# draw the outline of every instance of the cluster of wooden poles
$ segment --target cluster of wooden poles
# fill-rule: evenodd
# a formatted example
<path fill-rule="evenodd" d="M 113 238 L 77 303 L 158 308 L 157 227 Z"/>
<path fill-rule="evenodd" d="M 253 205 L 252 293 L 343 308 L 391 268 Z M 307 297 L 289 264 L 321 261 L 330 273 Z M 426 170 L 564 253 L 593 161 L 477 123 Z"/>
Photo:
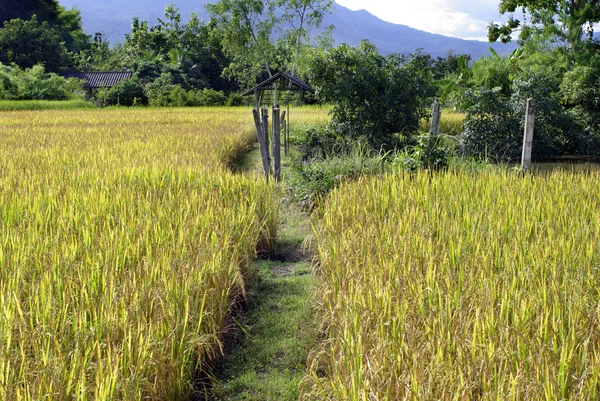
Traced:
<path fill-rule="evenodd" d="M 253 113 L 265 177 L 268 182 L 271 173 L 278 183 L 281 178 L 281 135 L 283 132 L 284 150 L 286 156 L 289 151 L 289 123 L 286 119 L 286 116 L 289 120 L 289 105 L 287 111 L 281 112 L 279 105 L 275 105 L 272 109 L 272 126 L 269 125 L 269 115 L 268 108 L 263 106 L 260 111 L 256 108 L 253 109 Z"/>

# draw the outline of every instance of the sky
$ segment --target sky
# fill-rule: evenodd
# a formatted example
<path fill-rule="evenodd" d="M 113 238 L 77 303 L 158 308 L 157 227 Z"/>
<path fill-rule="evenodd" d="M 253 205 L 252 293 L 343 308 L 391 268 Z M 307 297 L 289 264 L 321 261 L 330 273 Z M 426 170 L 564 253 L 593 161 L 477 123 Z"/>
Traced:
<path fill-rule="evenodd" d="M 487 40 L 487 27 L 491 21 L 496 22 L 505 21 L 507 16 L 500 17 L 498 9 L 499 0 L 334 0 L 339 4 L 353 10 L 365 9 L 385 21 L 405 25 L 428 32 L 467 39 Z"/>

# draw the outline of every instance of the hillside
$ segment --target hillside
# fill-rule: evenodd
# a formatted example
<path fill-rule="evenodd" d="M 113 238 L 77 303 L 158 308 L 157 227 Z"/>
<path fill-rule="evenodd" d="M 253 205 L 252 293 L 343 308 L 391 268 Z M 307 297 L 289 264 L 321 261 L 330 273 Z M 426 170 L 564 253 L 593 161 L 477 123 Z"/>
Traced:
<path fill-rule="evenodd" d="M 500 54 L 509 53 L 515 48 L 514 44 L 506 45 L 454 38 L 425 32 L 402 25 L 385 22 L 364 10 L 352 11 L 335 3 L 334 12 L 325 18 L 324 25 L 334 25 L 333 37 L 336 43 L 347 43 L 355 46 L 363 39 L 369 39 L 383 54 L 396 53 L 410 53 L 420 48 L 435 57 L 446 55 L 448 51 L 471 54 L 475 59 L 488 54 L 490 45 Z M 100 2 L 89 0 L 61 0 L 61 4 L 69 8 L 75 7 L 81 10 L 85 30 L 90 33 L 101 32 L 107 35 L 111 43 L 124 41 L 125 33 L 129 32 L 132 18 L 136 16 L 153 24 L 162 15 L 166 2 L 162 0 L 133 0 L 125 2 L 118 0 L 107 0 Z M 201 19 L 209 19 L 204 6 L 209 0 L 174 0 L 183 16 L 187 17 L 192 12 L 197 12 Z"/>

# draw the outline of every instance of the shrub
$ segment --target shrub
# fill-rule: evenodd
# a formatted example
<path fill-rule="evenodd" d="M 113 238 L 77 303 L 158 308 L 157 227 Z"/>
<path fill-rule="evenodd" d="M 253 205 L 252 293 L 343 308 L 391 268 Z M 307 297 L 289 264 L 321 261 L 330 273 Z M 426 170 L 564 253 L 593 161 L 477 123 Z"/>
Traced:
<path fill-rule="evenodd" d="M 537 100 L 533 151 L 531 156 L 536 159 L 568 154 L 580 154 L 583 150 L 580 126 L 566 111 L 560 103 L 558 79 L 551 74 L 543 71 L 530 72 L 522 74 L 513 81 L 511 89 L 512 95 L 507 98 L 499 87 L 493 89 L 481 88 L 467 93 L 473 105 L 468 111 L 464 125 L 464 131 L 461 137 L 461 147 L 463 155 L 479 157 L 488 156 L 497 160 L 508 160 L 520 157 L 521 153 L 526 101 L 529 97 Z"/>
<path fill-rule="evenodd" d="M 579 140 L 582 152 L 592 155 L 600 155 L 600 72 L 597 68 L 578 66 L 564 75 L 560 88 L 562 99 L 566 106 L 571 117 L 580 122 L 583 127 L 583 131 Z"/>
<path fill-rule="evenodd" d="M 432 83 L 433 79 L 428 57 L 418 54 L 407 57 L 399 55 L 381 56 L 369 42 L 363 41 L 359 49 L 342 45 L 314 58 L 309 74 L 321 101 L 333 103 L 331 127 L 339 134 L 352 139 L 363 138 L 375 149 L 390 149 L 397 146 L 396 133 L 404 131 L 413 132 L 417 130 L 420 119 L 427 114 L 430 102 L 435 93 Z"/>
<path fill-rule="evenodd" d="M 375 174 L 381 171 L 383 156 L 370 157 L 363 149 L 357 148 L 349 154 L 329 157 L 322 160 L 316 160 L 296 164 L 285 179 L 293 200 L 309 210 L 320 203 L 329 192 L 344 182 L 356 179 L 361 176 Z"/>
<path fill-rule="evenodd" d="M 143 104 L 148 104 L 148 99 L 143 86 L 137 78 L 131 78 L 131 79 L 123 81 L 110 88 L 103 89 L 97 93 L 97 98 L 105 105 L 112 105 L 131 106 Z"/>
<path fill-rule="evenodd" d="M 23 70 L 15 66 L 10 67 L 0 64 L 0 100 L 65 100 L 75 98 L 78 91 L 82 91 L 82 83 L 75 79 L 66 79 L 54 73 L 47 73 L 42 65 L 36 65 L 31 68 Z"/>

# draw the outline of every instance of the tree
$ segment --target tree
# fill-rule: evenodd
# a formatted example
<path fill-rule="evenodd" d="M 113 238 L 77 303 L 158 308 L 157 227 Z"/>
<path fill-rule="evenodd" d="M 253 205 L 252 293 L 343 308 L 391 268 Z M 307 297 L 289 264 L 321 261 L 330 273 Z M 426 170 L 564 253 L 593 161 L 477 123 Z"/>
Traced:
<path fill-rule="evenodd" d="M 311 29 L 320 27 L 322 23 L 323 17 L 331 11 L 333 0 L 276 0 L 276 4 L 283 12 L 280 18 L 282 33 L 282 39 L 286 40 L 294 50 L 294 54 L 291 71 L 292 75 L 296 75 L 297 63 L 303 43 L 309 44 L 311 39 L 310 36 Z"/>
<path fill-rule="evenodd" d="M 297 69 L 297 61 L 303 49 L 309 44 L 311 30 L 320 26 L 324 15 L 329 12 L 333 3 L 332 0 L 220 0 L 216 3 L 206 5 L 221 33 L 221 40 L 226 54 L 230 57 L 231 61 L 224 73 L 236 78 L 245 86 L 253 86 L 259 77 L 271 77 L 274 70 L 289 67 L 294 74 Z M 274 41 L 275 33 L 279 34 L 278 39 Z"/>
<path fill-rule="evenodd" d="M 253 85 L 262 71 L 266 71 L 269 77 L 273 75 L 272 70 L 274 62 L 275 47 L 271 39 L 275 22 L 274 5 L 263 0 L 220 0 L 214 4 L 207 4 L 207 8 L 217 26 L 222 31 L 221 40 L 226 54 L 230 57 L 231 61 L 225 72 L 228 76 L 237 78 L 242 83 L 249 86 Z"/>
<path fill-rule="evenodd" d="M 37 64 L 43 64 L 48 72 L 57 72 L 62 70 L 71 64 L 72 60 L 58 33 L 52 29 L 47 22 L 39 23 L 36 15 L 26 22 L 20 19 L 15 19 L 4 23 L 4 28 L 0 29 L 0 62 L 6 64 L 14 63 L 23 68 L 30 68 Z"/>
<path fill-rule="evenodd" d="M 13 19 L 29 20 L 35 15 L 40 23 L 47 22 L 51 28 L 58 32 L 68 51 L 73 53 L 77 53 L 84 49 L 89 49 L 91 37 L 83 32 L 80 10 L 74 9 L 68 10 L 62 6 L 55 0 L 2 0 L 0 3 L 0 25 Z"/>
<path fill-rule="evenodd" d="M 0 3 L 0 24 L 14 19 L 29 20 L 34 15 L 36 15 L 40 21 L 46 21 L 52 24 L 58 19 L 61 7 L 57 0 L 2 0 Z"/>
<path fill-rule="evenodd" d="M 404 132 L 409 133 L 417 131 L 421 118 L 425 117 L 435 92 L 429 58 L 419 53 L 410 56 L 392 55 L 386 57 L 379 55 L 374 46 L 367 41 L 363 41 L 359 48 L 341 45 L 311 60 L 310 78 L 320 101 L 334 103 L 332 111 L 332 126 L 334 130 L 345 137 L 357 139 L 363 138 L 375 149 L 390 149 L 396 146 L 396 134 Z"/>
<path fill-rule="evenodd" d="M 499 39 L 504 43 L 511 41 L 513 32 L 519 28 L 520 32 L 519 38 L 523 41 L 534 38 L 550 41 L 562 45 L 578 47 L 584 41 L 593 39 L 593 25 L 600 21 L 600 3 L 596 0 L 501 0 L 499 8 L 501 14 L 516 12 L 517 8 L 522 8 L 524 16 L 528 13 L 530 17 L 530 23 L 525 23 L 511 17 L 505 25 L 491 24 L 488 28 L 488 38 L 492 43 Z"/>
<path fill-rule="evenodd" d="M 183 23 L 178 9 L 173 5 L 168 5 L 165 9 L 164 18 L 158 20 L 156 25 L 150 26 L 147 21 L 141 21 L 137 18 L 133 19 L 131 33 L 126 35 L 126 40 L 123 46 L 116 50 L 121 56 L 121 66 L 132 68 L 137 71 L 140 78 L 151 80 L 158 78 L 162 73 L 168 73 L 175 81 L 171 84 L 180 84 L 184 89 L 197 88 L 195 89 L 210 88 L 230 91 L 233 87 L 232 83 L 221 76 L 224 68 L 229 64 L 229 59 L 225 56 L 216 31 L 216 25 L 213 20 L 207 24 L 199 20 L 198 15 L 192 12 L 189 21 Z"/>

